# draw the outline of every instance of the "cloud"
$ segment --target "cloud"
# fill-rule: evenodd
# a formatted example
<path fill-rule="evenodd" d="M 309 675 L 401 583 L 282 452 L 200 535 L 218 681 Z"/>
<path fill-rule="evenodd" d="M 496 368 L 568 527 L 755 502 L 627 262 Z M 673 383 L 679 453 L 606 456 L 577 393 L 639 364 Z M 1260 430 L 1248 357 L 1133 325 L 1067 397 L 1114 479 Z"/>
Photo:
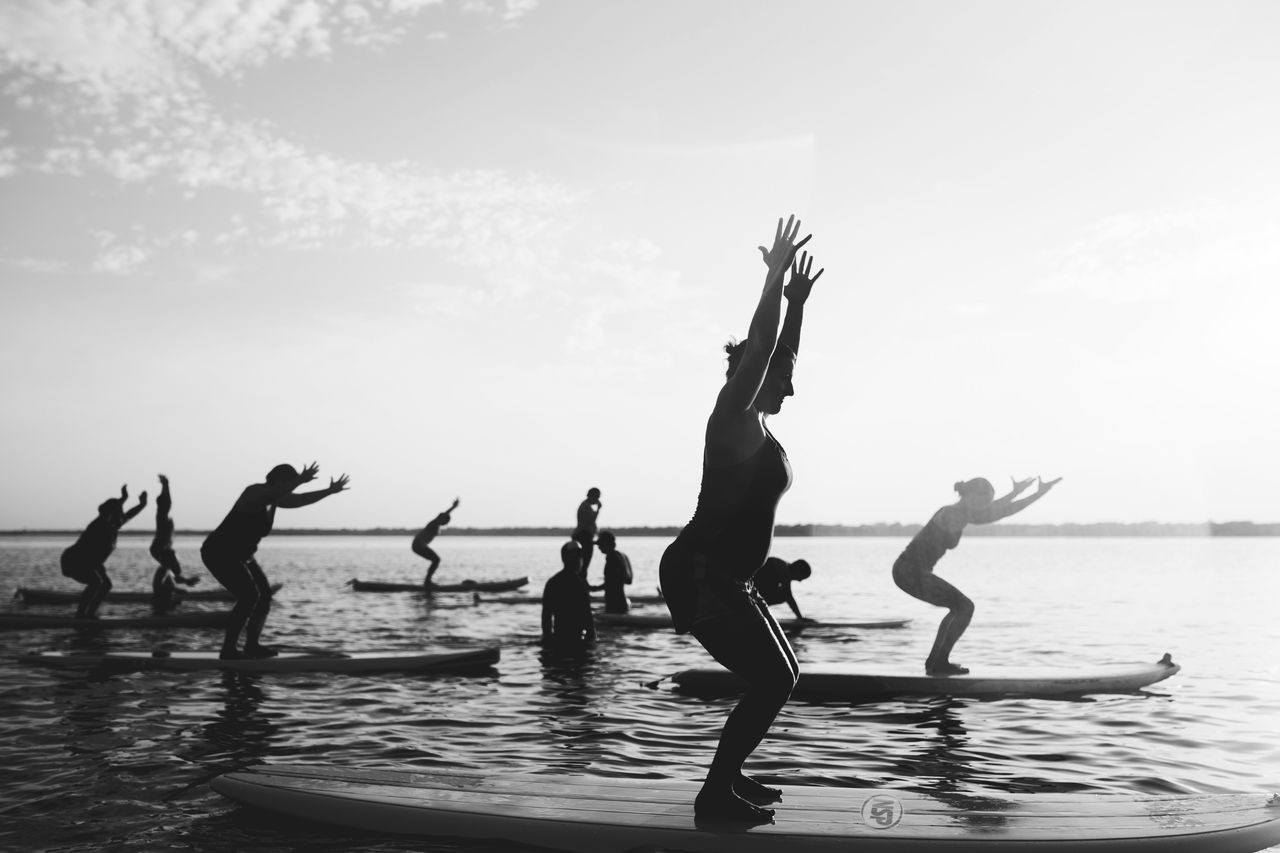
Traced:
<path fill-rule="evenodd" d="M 414 18 L 443 5 L 442 0 L 364 0 L 360 2 L 320 2 L 316 0 L 207 0 L 201 3 L 145 2 L 96 3 L 85 0 L 25 1 L 0 5 L 0 73 L 5 74 L 5 91 L 17 108 L 47 120 L 53 139 L 41 146 L 14 144 L 7 130 L 0 137 L 0 178 L 23 171 L 75 177 L 106 176 L 124 186 L 171 187 L 192 196 L 218 189 L 239 194 L 242 217 L 221 233 L 220 241 L 247 240 L 270 246 L 435 246 L 460 253 L 466 263 L 497 269 L 536 262 L 529 250 L 577 200 L 576 194 L 539 176 L 514 177 L 498 171 L 440 172 L 418 164 L 362 162 L 335 156 L 281 136 L 269 122 L 227 115 L 208 93 L 209 79 L 234 78 L 272 62 L 329 56 L 338 42 L 364 46 L 403 38 Z M 115 245 L 98 258 L 96 269 L 121 273 L 149 257 L 140 240 L 131 250 Z M 514 20 L 529 14 L 537 4 L 526 2 L 464 2 L 460 11 Z"/>
<path fill-rule="evenodd" d="M 1050 294 L 1073 294 L 1111 302 L 1136 303 L 1198 296 L 1205 287 L 1217 290 L 1238 282 L 1249 283 L 1259 275 L 1280 273 L 1280 218 L 1275 211 L 1233 208 L 1209 201 L 1177 208 L 1118 214 L 1091 225 L 1072 243 L 1044 257 L 1044 264 L 1053 270 L 1034 284 L 1034 292 Z"/>

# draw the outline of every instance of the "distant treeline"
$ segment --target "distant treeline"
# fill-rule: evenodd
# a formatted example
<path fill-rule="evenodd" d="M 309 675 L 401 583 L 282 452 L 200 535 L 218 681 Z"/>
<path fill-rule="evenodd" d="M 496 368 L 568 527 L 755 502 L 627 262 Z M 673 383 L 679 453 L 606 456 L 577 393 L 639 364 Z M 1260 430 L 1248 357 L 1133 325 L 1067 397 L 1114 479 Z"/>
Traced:
<path fill-rule="evenodd" d="M 1128 523 L 1099 522 L 1082 524 L 1018 524 L 968 525 L 965 536 L 1020 537 L 1174 537 L 1280 536 L 1280 523 L 1237 522 L 1190 524 L 1147 522 Z M 858 525 L 809 524 L 805 525 L 777 525 L 774 533 L 779 536 L 824 536 L 908 538 L 920 530 L 921 524 L 879 523 Z M 440 531 L 442 536 L 568 536 L 571 529 L 552 527 L 499 527 L 491 528 L 449 527 Z M 412 537 L 420 528 L 380 528 L 367 529 L 333 529 L 283 528 L 274 530 L 272 535 L 376 535 Z M 645 527 L 604 527 L 619 536 L 651 536 L 674 537 L 681 528 L 672 526 Z M 14 536 L 78 536 L 79 530 L 10 530 L 0 534 Z M 151 536 L 153 532 L 143 529 L 121 531 L 122 536 Z M 208 535 L 206 530 L 179 530 L 182 535 Z"/>

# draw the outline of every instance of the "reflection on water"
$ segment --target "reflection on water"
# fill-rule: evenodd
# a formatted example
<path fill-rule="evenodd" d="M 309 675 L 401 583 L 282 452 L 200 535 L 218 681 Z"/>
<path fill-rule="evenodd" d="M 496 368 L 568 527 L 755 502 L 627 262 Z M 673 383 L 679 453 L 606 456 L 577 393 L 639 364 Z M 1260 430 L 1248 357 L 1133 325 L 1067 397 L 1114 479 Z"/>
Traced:
<path fill-rule="evenodd" d="M 278 538 L 262 554 L 271 578 L 284 582 L 265 631 L 269 642 L 315 647 L 407 649 L 429 644 L 500 644 L 503 658 L 492 673 L 465 676 L 124 672 L 63 672 L 16 665 L 14 656 L 34 648 L 82 651 L 217 647 L 217 631 L 26 631 L 1 633 L 0 726 L 10 772 L 0 776 L 0 849 L 56 848 L 65 853 L 185 848 L 219 852 L 237 850 L 483 851 L 486 847 L 349 834 L 238 810 L 206 786 L 217 772 L 265 762 L 326 762 L 362 767 L 453 768 L 508 773 L 587 773 L 619 777 L 701 780 L 734 697 L 699 698 L 644 684 L 710 661 L 696 641 L 667 632 L 602 628 L 597 646 L 578 656 L 547 655 L 538 646 L 539 608 L 476 601 L 470 596 L 353 593 L 344 583 L 353 576 L 392 580 L 421 578 L 405 543 L 381 537 Z M 971 825 L 999 826 L 1008 794 L 1084 791 L 1144 793 L 1276 789 L 1280 781 L 1280 659 L 1261 650 L 1280 648 L 1280 627 L 1269 606 L 1280 594 L 1280 542 L 973 540 L 951 568 L 980 609 L 963 642 L 966 661 L 1039 665 L 1151 660 L 1170 650 L 1184 671 L 1149 691 L 1081 700 L 902 698 L 863 703 L 790 703 L 748 766 L 749 772 L 777 783 L 914 790 L 961 808 Z M 816 574 L 797 590 L 805 612 L 819 618 L 909 617 L 907 628 L 876 631 L 805 631 L 792 638 L 801 665 L 924 660 L 939 613 L 905 598 L 887 578 L 896 543 L 885 540 L 783 540 L 779 556 L 810 559 Z M 556 541 L 442 537 L 462 577 L 530 576 L 533 591 L 557 568 Z M 56 557 L 66 542 L 0 540 L 0 569 L 17 586 L 60 586 Z M 145 542 L 125 541 L 113 557 L 117 589 L 145 589 L 151 575 Z M 664 539 L 628 541 L 638 591 L 653 589 Z M 197 541 L 179 539 L 179 554 L 198 566 Z"/>

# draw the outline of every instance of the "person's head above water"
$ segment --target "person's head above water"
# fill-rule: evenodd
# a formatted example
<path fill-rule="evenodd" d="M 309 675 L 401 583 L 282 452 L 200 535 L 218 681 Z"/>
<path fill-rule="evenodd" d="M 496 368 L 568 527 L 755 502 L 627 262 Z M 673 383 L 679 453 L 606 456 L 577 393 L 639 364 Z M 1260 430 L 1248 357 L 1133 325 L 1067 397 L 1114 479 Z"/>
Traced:
<path fill-rule="evenodd" d="M 956 482 L 953 487 L 962 500 L 988 503 L 995 499 L 995 489 L 986 478 L 978 477 L 969 480 Z"/>
<path fill-rule="evenodd" d="M 272 468 L 266 475 L 266 482 L 271 485 L 288 482 L 298 477 L 299 473 L 291 464 L 283 463 Z"/>
<path fill-rule="evenodd" d="M 562 545 L 560 552 L 563 567 L 567 569 L 579 569 L 582 559 L 582 550 L 580 545 L 577 541 L 571 540 Z"/>

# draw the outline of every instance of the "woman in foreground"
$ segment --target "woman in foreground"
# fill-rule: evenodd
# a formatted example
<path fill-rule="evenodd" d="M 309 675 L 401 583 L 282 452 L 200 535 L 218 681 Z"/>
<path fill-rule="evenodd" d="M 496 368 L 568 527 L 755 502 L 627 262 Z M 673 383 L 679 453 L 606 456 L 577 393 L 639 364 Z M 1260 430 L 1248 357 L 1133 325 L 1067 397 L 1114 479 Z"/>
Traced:
<path fill-rule="evenodd" d="M 770 553 L 777 503 L 791 483 L 791 469 L 784 450 L 765 426 L 765 417 L 778 413 L 785 398 L 793 394 L 792 380 L 804 304 L 819 274 L 811 276 L 812 259 L 795 254 L 810 238 L 797 239 L 801 224 L 792 217 L 785 224 L 779 219 L 772 248 L 759 247 L 768 271 L 746 340 L 726 346 L 728 356 L 727 378 L 706 425 L 701 489 L 693 518 L 664 553 L 660 566 L 661 584 L 677 633 L 691 632 L 715 659 L 748 682 L 747 690 L 724 724 L 717 750 L 695 804 L 696 816 L 757 823 L 772 821 L 773 810 L 758 805 L 780 799 L 780 792 L 744 775 L 742 765 L 764 737 L 795 685 L 799 664 L 779 626 L 754 589 L 751 579 Z M 789 305 L 780 335 L 778 329 L 787 269 L 792 277 L 784 292 Z"/>

